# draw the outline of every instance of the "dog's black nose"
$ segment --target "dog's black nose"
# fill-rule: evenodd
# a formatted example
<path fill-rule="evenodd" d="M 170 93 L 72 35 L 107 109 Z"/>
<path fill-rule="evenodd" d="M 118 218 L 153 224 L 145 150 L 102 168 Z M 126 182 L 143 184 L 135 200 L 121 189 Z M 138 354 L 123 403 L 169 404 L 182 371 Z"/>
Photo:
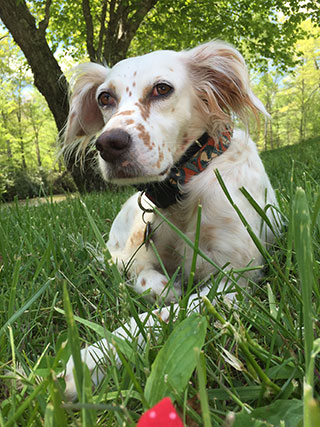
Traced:
<path fill-rule="evenodd" d="M 121 129 L 112 129 L 114 130 L 107 131 L 103 133 L 97 138 L 96 143 L 96 148 L 100 153 L 101 157 L 106 161 L 111 162 L 116 161 L 130 146 L 132 141 L 131 137 L 128 133 Z"/>

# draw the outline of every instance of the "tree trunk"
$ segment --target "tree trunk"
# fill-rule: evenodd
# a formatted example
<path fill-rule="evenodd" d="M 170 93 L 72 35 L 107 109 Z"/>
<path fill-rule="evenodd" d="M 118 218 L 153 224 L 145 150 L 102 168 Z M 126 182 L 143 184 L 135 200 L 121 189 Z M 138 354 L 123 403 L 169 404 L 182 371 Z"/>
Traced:
<path fill-rule="evenodd" d="M 302 79 L 301 86 L 301 99 L 300 116 L 299 135 L 299 140 L 301 141 L 305 139 L 305 84 L 304 79 Z"/>
<path fill-rule="evenodd" d="M 19 105 L 17 112 L 18 130 L 17 128 L 18 134 L 18 139 L 20 148 L 21 162 L 21 166 L 22 170 L 27 170 L 27 166 L 25 158 L 25 150 L 23 137 L 22 126 L 22 122 L 21 105 Z"/>
<path fill-rule="evenodd" d="M 11 144 L 9 139 L 6 139 L 6 149 L 8 161 L 11 162 L 11 161 L 13 157 L 11 148 Z M 4 111 L 1 111 L 1 114 L 3 122 L 4 123 L 6 128 L 7 128 L 7 114 L 4 113 Z"/>
<path fill-rule="evenodd" d="M 25 152 L 23 136 L 22 125 L 22 108 L 21 87 L 21 81 L 19 81 L 18 91 L 17 104 L 17 108 L 16 113 L 18 126 L 17 127 L 18 138 L 20 147 L 21 162 L 21 166 L 22 170 L 26 170 L 27 168 L 25 157 Z"/>
<path fill-rule="evenodd" d="M 40 148 L 39 139 L 39 132 L 34 129 L 35 135 L 35 146 L 36 150 L 37 162 L 39 169 L 42 165 L 41 158 Z"/>

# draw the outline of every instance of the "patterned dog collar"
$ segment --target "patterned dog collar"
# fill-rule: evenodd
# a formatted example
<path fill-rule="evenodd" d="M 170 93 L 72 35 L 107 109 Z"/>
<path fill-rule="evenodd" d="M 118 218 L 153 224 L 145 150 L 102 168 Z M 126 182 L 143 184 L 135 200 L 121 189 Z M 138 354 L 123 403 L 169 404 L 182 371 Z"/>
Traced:
<path fill-rule="evenodd" d="M 191 145 L 182 157 L 171 169 L 167 178 L 163 181 L 155 183 L 149 183 L 136 186 L 138 190 L 145 192 L 146 196 L 159 208 L 166 208 L 180 200 L 184 197 L 183 189 L 183 185 L 189 182 L 191 178 L 205 170 L 212 159 L 224 153 L 229 147 L 232 135 L 232 131 L 230 127 L 226 126 L 225 130 L 218 135 L 215 139 L 205 133 L 196 141 Z"/>

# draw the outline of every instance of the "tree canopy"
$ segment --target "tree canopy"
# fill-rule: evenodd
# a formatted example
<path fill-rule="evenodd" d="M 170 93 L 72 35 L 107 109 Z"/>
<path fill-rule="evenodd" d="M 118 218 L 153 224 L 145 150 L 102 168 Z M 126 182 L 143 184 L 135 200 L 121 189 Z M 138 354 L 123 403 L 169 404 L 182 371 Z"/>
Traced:
<path fill-rule="evenodd" d="M 294 65 L 296 60 L 295 42 L 306 34 L 300 24 L 309 17 L 315 23 L 320 23 L 320 7 L 317 1 L 303 2 L 296 0 L 284 2 L 277 0 L 220 0 L 216 1 L 208 0 L 130 0 L 80 0 L 29 1 L 30 10 L 40 23 L 48 20 L 47 39 L 53 52 L 59 47 L 78 60 L 88 57 L 94 62 L 106 62 L 109 66 L 129 55 L 142 54 L 155 49 L 185 49 L 215 38 L 223 39 L 233 44 L 241 50 L 253 65 L 261 67 L 272 61 L 275 66 L 283 70 Z"/>

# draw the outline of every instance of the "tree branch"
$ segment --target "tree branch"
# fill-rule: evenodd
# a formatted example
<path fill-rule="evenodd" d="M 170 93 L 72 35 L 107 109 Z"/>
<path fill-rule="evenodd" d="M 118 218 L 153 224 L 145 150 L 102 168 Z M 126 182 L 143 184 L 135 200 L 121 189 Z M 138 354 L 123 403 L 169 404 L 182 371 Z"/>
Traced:
<path fill-rule="evenodd" d="M 1 37 L 0 36 L 0 41 L 8 37 L 9 33 L 6 34 Z"/>
<path fill-rule="evenodd" d="M 120 60 L 125 58 L 130 44 L 146 14 L 154 7 L 158 0 L 139 0 L 130 6 L 127 2 L 123 3 L 119 2 L 116 10 L 115 8 L 116 0 L 110 0 L 109 21 L 107 32 L 104 44 L 104 57 L 109 65 L 113 65 Z M 131 11 L 133 14 L 130 16 Z"/>
<path fill-rule="evenodd" d="M 93 62 L 97 62 L 96 53 L 94 46 L 94 34 L 92 17 L 90 9 L 89 0 L 82 0 L 82 8 L 86 25 L 86 41 L 87 49 L 89 56 L 90 60 Z"/>
<path fill-rule="evenodd" d="M 104 36 L 105 38 L 106 29 L 105 25 L 107 9 L 108 4 L 108 0 L 104 0 L 101 13 L 100 20 L 100 27 L 98 41 L 97 56 L 100 60 L 102 63 L 101 58 L 102 51 Z"/>
<path fill-rule="evenodd" d="M 45 16 L 43 20 L 39 23 L 39 28 L 40 32 L 44 35 L 49 23 L 50 15 L 50 9 L 52 1 L 53 0 L 46 0 L 45 9 Z"/>

